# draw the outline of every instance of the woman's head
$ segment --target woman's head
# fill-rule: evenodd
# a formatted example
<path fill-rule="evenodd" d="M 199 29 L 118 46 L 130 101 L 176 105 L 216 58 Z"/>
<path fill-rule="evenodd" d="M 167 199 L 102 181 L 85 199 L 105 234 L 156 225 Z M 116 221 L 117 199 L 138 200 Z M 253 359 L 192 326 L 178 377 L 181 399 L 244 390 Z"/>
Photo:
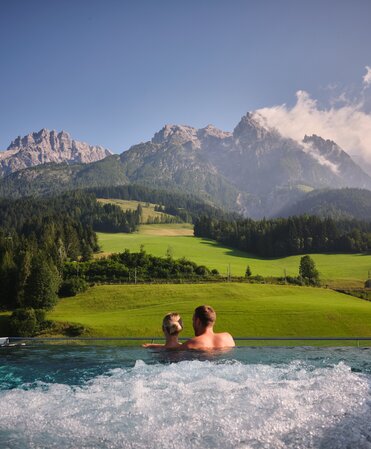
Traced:
<path fill-rule="evenodd" d="M 183 329 L 183 323 L 181 318 L 179 314 L 177 313 L 169 313 L 164 317 L 162 327 L 164 331 L 170 335 L 176 335 L 180 333 Z"/>

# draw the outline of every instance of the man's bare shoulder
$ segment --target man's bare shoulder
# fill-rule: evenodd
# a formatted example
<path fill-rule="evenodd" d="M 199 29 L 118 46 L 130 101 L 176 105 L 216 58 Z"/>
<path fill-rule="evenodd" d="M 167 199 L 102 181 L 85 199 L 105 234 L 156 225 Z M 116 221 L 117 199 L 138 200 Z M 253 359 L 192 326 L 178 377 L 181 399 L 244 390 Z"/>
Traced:
<path fill-rule="evenodd" d="M 234 339 L 233 338 L 231 334 L 227 332 L 223 332 L 215 334 L 216 339 L 219 345 L 226 347 L 234 347 L 235 345 Z"/>
<path fill-rule="evenodd" d="M 199 337 L 194 337 L 186 341 L 181 345 L 180 344 L 179 349 L 198 349 L 203 346 L 202 342 Z"/>
<path fill-rule="evenodd" d="M 227 331 L 222 333 L 216 333 L 212 336 L 203 335 L 192 338 L 181 345 L 180 349 L 194 349 L 215 348 L 234 347 L 235 343 L 233 338 Z"/>

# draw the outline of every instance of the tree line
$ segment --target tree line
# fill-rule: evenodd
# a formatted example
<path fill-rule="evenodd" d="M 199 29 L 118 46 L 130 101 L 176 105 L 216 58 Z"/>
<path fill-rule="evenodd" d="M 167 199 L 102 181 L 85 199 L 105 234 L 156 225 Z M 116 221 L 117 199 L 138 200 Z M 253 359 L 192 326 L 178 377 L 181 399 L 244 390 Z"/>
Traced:
<path fill-rule="evenodd" d="M 366 252 L 371 250 L 371 223 L 366 221 L 348 220 L 337 221 L 331 218 L 320 218 L 316 216 L 303 216 L 255 221 L 250 219 L 230 220 L 220 220 L 210 217 L 204 216 L 195 220 L 194 229 L 195 236 L 209 238 L 233 247 L 265 257 L 280 257 L 308 253 L 314 253 L 343 252 L 347 253 L 358 252 Z"/>
<path fill-rule="evenodd" d="M 105 257 L 88 261 L 76 262 L 69 262 L 65 263 L 63 271 L 63 277 L 69 286 L 71 285 L 71 278 L 75 283 L 77 278 L 82 279 L 88 283 L 103 282 L 149 282 L 157 280 L 197 280 L 219 275 L 216 269 L 211 271 L 205 266 L 196 264 L 196 263 L 184 258 L 178 259 L 173 259 L 170 254 L 166 257 L 157 257 L 146 253 L 143 248 L 138 252 L 133 253 L 128 250 Z M 78 289 L 83 288 L 79 282 Z"/>

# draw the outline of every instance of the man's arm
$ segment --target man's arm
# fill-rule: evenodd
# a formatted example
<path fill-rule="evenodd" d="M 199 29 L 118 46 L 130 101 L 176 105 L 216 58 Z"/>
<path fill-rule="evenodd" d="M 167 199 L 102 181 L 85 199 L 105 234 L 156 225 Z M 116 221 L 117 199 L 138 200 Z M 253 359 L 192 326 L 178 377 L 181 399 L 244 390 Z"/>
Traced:
<path fill-rule="evenodd" d="M 176 349 L 183 350 L 194 349 L 198 349 L 199 345 L 198 346 L 197 341 L 195 338 L 191 338 L 180 345 L 178 346 L 180 347 Z"/>

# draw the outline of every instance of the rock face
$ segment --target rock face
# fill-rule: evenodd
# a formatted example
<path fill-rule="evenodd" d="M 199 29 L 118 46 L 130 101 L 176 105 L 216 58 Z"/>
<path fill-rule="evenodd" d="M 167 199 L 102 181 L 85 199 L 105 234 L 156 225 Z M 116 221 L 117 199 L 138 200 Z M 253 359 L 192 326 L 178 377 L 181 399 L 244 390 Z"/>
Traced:
<path fill-rule="evenodd" d="M 43 129 L 36 133 L 31 133 L 23 137 L 19 137 L 12 142 L 6 151 L 0 153 L 0 176 L 4 176 L 28 167 L 32 167 L 40 164 L 65 162 L 76 163 L 90 163 L 100 160 L 113 153 L 108 150 L 100 146 L 91 146 L 85 143 L 71 139 L 70 135 L 64 131 L 59 132 Z"/>
<path fill-rule="evenodd" d="M 224 207 L 229 207 L 252 217 L 273 216 L 287 204 L 297 200 L 306 192 L 313 189 L 326 188 L 356 187 L 371 189 L 371 178 L 352 160 L 350 156 L 333 142 L 325 140 L 317 136 L 305 137 L 301 143 L 284 137 L 275 130 L 262 125 L 258 117 L 251 113 L 247 113 L 238 124 L 232 133 L 222 131 L 210 125 L 202 129 L 198 129 L 184 125 L 167 125 L 155 135 L 150 142 L 134 146 L 120 156 L 126 178 L 133 182 L 162 187 L 174 186 L 182 190 L 194 193 L 213 201 Z"/>

